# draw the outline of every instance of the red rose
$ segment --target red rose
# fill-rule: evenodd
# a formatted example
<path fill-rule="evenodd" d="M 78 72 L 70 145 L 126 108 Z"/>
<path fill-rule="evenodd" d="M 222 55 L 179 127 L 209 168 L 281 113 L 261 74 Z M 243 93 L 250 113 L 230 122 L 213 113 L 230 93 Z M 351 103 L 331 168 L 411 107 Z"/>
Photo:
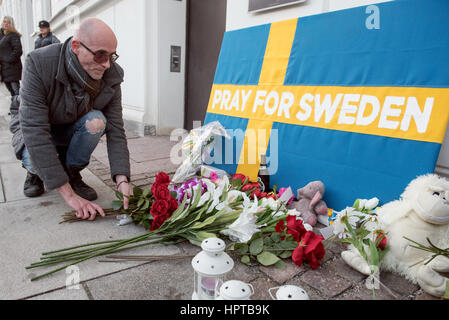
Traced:
<path fill-rule="evenodd" d="M 250 179 L 246 176 L 242 174 L 235 174 L 232 179 L 233 181 L 238 180 L 239 180 L 243 183 L 250 181 L 248 180 Z"/>
<path fill-rule="evenodd" d="M 322 236 L 318 236 L 313 232 L 309 231 L 304 234 L 301 240 L 301 244 L 302 242 L 305 246 L 304 253 L 305 259 L 309 264 L 313 271 L 321 266 L 320 260 L 324 257 L 325 253 L 325 249 L 323 243 L 324 239 Z"/>
<path fill-rule="evenodd" d="M 376 239 L 376 243 L 381 239 L 377 247 L 383 251 L 386 249 L 387 245 L 387 240 L 386 236 L 382 233 L 378 235 Z"/>
<path fill-rule="evenodd" d="M 150 231 L 154 231 L 159 229 L 164 223 L 166 220 L 164 216 L 155 216 L 153 220 L 152 225 Z"/>
<path fill-rule="evenodd" d="M 304 246 L 300 245 L 293 251 L 292 258 L 295 264 L 300 267 L 302 266 L 304 259 Z"/>
<path fill-rule="evenodd" d="M 261 199 L 261 196 L 262 192 L 258 189 L 256 190 L 251 194 L 250 198 L 254 199 L 256 197 L 259 199 Z"/>
<path fill-rule="evenodd" d="M 155 218 L 160 216 L 165 217 L 169 211 L 170 209 L 170 204 L 168 201 L 164 200 L 158 200 L 153 203 L 150 213 Z"/>
<path fill-rule="evenodd" d="M 153 183 L 151 190 L 156 200 L 169 200 L 171 197 L 171 195 L 166 184 L 163 184 Z"/>
<path fill-rule="evenodd" d="M 172 197 L 169 200 L 170 207 L 169 211 L 172 212 L 176 211 L 177 210 L 179 205 L 177 200 Z"/>
<path fill-rule="evenodd" d="M 293 253 L 292 258 L 296 265 L 301 266 L 304 261 L 308 262 L 313 271 L 321 266 L 320 260 L 324 257 L 325 253 L 325 249 L 323 244 L 324 238 L 320 236 L 318 236 L 314 233 L 310 231 L 305 233 L 302 238 L 298 246 Z"/>
<path fill-rule="evenodd" d="M 259 187 L 260 186 L 256 183 L 257 184 L 248 184 L 242 187 L 242 192 L 254 191 L 258 189 Z"/>
<path fill-rule="evenodd" d="M 286 221 L 282 220 L 280 221 L 279 221 L 275 228 L 275 231 L 282 234 L 286 227 L 285 226 L 285 222 Z"/>
<path fill-rule="evenodd" d="M 288 216 L 287 219 L 287 233 L 293 236 L 294 240 L 298 242 L 299 242 L 301 238 L 307 231 L 305 228 L 302 220 L 297 220 L 296 216 Z"/>
<path fill-rule="evenodd" d="M 276 225 L 275 230 L 280 233 L 283 233 L 286 228 L 287 230 L 287 234 L 292 235 L 295 241 L 299 242 L 302 237 L 307 231 L 305 228 L 302 220 L 297 220 L 296 216 L 288 216 L 286 219 L 281 221 Z"/>
<path fill-rule="evenodd" d="M 160 172 L 157 176 L 156 174 L 156 183 L 159 184 L 170 184 L 171 181 L 169 176 L 165 173 L 164 172 Z"/>

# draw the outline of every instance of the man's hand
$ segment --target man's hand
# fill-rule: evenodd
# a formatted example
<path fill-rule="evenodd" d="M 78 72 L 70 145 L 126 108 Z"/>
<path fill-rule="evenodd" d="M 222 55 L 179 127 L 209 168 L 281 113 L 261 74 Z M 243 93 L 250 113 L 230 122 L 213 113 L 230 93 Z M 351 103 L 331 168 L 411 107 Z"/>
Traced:
<path fill-rule="evenodd" d="M 124 196 L 123 202 L 124 206 L 124 208 L 126 211 L 129 207 L 129 201 L 128 197 L 132 195 L 133 191 L 130 185 L 126 176 L 118 175 L 117 177 L 116 175 L 117 190 L 123 194 Z"/>
<path fill-rule="evenodd" d="M 102 217 L 105 217 L 105 213 L 101 207 L 89 201 L 82 198 L 75 193 L 71 187 L 69 183 L 59 188 L 58 191 L 62 196 L 68 205 L 73 208 L 76 212 L 77 218 L 91 221 L 95 220 L 98 212 Z"/>

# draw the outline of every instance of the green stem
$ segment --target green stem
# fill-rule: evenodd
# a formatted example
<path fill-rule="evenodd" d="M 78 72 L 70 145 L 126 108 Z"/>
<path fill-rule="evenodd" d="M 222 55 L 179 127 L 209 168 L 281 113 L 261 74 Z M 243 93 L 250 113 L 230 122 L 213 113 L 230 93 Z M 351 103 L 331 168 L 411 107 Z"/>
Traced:
<path fill-rule="evenodd" d="M 54 255 L 54 254 L 68 251 L 76 249 L 88 247 L 97 245 L 111 243 L 124 241 L 122 240 L 111 240 L 109 241 L 99 242 L 95 243 L 87 244 L 69 248 L 64 249 L 56 251 L 48 252 L 42 254 L 43 256 L 48 255 Z"/>

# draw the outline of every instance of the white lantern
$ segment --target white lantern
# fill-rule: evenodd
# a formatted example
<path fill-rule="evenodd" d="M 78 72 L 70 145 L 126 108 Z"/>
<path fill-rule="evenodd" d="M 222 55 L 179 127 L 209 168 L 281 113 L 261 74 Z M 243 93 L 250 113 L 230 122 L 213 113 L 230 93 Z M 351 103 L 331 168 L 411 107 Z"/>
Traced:
<path fill-rule="evenodd" d="M 234 262 L 228 254 L 224 252 L 226 247 L 225 243 L 223 240 L 216 238 L 211 238 L 203 241 L 201 246 L 202 250 L 192 261 L 192 266 L 195 271 L 194 278 L 194 292 L 192 296 L 192 300 L 214 300 L 218 295 L 221 286 L 224 282 L 226 274 L 234 268 Z"/>
<path fill-rule="evenodd" d="M 299 287 L 290 285 L 285 285 L 287 286 L 277 287 L 269 289 L 269 293 L 273 300 L 310 300 L 308 295 L 305 290 Z M 276 298 L 272 295 L 272 291 L 278 289 L 276 293 Z"/>
<path fill-rule="evenodd" d="M 221 286 L 217 300 L 250 300 L 250 298 L 254 293 L 254 289 L 252 285 L 240 281 L 234 280 L 226 282 Z"/>

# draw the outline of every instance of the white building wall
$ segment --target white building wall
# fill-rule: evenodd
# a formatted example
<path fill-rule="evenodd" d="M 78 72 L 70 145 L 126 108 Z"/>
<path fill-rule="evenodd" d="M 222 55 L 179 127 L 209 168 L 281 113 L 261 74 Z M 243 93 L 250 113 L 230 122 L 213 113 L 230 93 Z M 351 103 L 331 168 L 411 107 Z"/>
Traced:
<path fill-rule="evenodd" d="M 306 2 L 259 12 L 253 13 L 248 13 L 248 0 L 227 0 L 227 17 L 226 30 L 228 31 L 248 27 L 296 18 L 306 16 L 318 14 L 330 11 L 335 11 L 360 6 L 392 1 L 393 0 L 307 0 Z"/>
<path fill-rule="evenodd" d="M 122 86 L 124 117 L 128 127 L 142 135 L 149 134 L 169 135 L 174 128 L 183 128 L 184 118 L 185 57 L 186 35 L 186 0 L 25 0 L 4 0 L 0 7 L 2 15 L 7 14 L 16 18 L 17 27 L 24 35 L 22 42 L 24 49 L 24 58 L 34 47 L 34 40 L 38 31 L 38 21 L 45 19 L 50 21 L 53 32 L 62 42 L 71 37 L 79 21 L 88 17 L 96 17 L 106 22 L 114 31 L 118 39 L 118 53 L 121 57 L 118 61 L 125 71 L 125 80 Z M 182 46 L 182 69 L 180 73 L 170 73 L 170 45 Z M 22 32 L 26 27 L 28 32 Z"/>
<path fill-rule="evenodd" d="M 226 29 L 227 31 L 264 24 L 285 20 L 332 11 L 342 10 L 354 7 L 367 5 L 390 1 L 392 0 L 308 0 L 304 3 L 256 13 L 248 13 L 248 0 L 227 0 L 227 22 Z M 448 128 L 442 150 L 441 149 L 436 171 L 439 174 L 449 177 L 449 128 Z"/>

